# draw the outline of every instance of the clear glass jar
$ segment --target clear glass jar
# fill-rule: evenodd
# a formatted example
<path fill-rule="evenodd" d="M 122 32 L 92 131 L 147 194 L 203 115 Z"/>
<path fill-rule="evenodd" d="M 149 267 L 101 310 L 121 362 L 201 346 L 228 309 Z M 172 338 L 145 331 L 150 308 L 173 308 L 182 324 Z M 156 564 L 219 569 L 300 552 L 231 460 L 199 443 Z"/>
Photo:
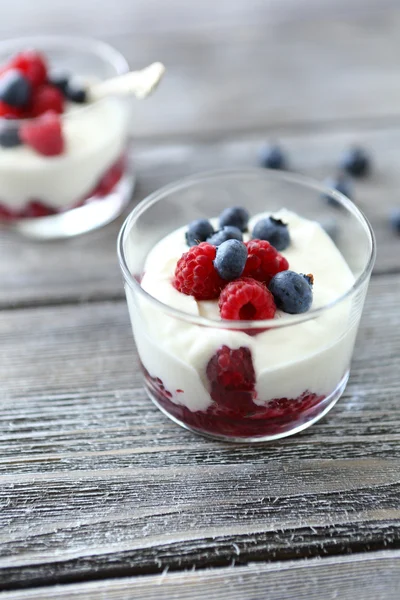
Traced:
<path fill-rule="evenodd" d="M 67 102 L 61 118 L 61 128 L 65 143 L 64 151 L 58 156 L 44 156 L 24 143 L 14 147 L 0 146 L 0 225 L 12 228 L 31 237 L 46 239 L 67 237 L 86 232 L 110 222 L 120 214 L 131 198 L 134 179 L 128 168 L 129 125 L 131 105 L 131 100 L 114 97 L 92 103 L 82 104 Z M 95 82 L 125 73 L 129 70 L 127 62 L 119 52 L 106 44 L 93 40 L 59 36 L 39 36 L 0 42 L 0 64 L 5 64 L 13 55 L 24 50 L 33 49 L 43 53 L 47 60 L 50 73 L 54 71 L 65 72 L 82 81 Z M 0 117 L 0 127 L 2 131 L 21 131 L 28 121 L 37 123 L 38 119 L 12 119 Z"/>
<path fill-rule="evenodd" d="M 330 410 L 341 396 L 347 383 L 354 344 L 375 255 L 374 235 L 368 222 L 355 205 L 342 195 L 299 176 L 273 171 L 251 169 L 247 170 L 217 172 L 191 177 L 157 191 L 138 205 L 125 222 L 120 233 L 118 248 L 133 331 L 143 371 L 145 387 L 151 399 L 171 419 L 190 430 L 216 438 L 233 441 L 263 441 L 276 439 L 299 432 L 318 420 Z M 140 281 L 146 257 L 157 242 L 171 232 L 195 219 L 216 216 L 225 208 L 236 205 L 245 206 L 252 215 L 267 211 L 275 212 L 284 207 L 306 218 L 335 225 L 335 242 L 354 276 L 354 283 L 339 297 L 329 304 L 303 313 L 265 321 L 232 321 L 211 319 L 186 313 L 161 303 L 141 288 Z M 250 367 L 253 379 L 241 388 L 216 380 L 213 375 L 213 359 L 216 351 L 223 347 L 233 350 L 240 369 Z"/>

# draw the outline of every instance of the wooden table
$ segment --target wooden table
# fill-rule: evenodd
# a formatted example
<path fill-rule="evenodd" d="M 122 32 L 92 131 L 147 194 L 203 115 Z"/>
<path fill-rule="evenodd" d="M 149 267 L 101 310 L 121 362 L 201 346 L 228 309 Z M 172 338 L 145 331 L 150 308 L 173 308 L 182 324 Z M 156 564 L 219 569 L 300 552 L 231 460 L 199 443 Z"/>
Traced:
<path fill-rule="evenodd" d="M 135 203 L 161 185 L 196 171 L 225 166 L 256 165 L 259 146 L 265 139 L 278 138 L 289 152 L 293 169 L 321 179 L 332 171 L 341 149 L 353 140 L 369 148 L 374 158 L 374 175 L 356 186 L 356 200 L 372 222 L 378 241 L 378 256 L 354 357 L 351 379 L 343 398 L 329 416 L 302 435 L 264 446 L 232 445 L 205 440 L 175 426 L 151 405 L 142 388 L 115 250 L 116 236 L 124 217 L 100 231 L 62 243 L 34 244 L 2 231 L 0 235 L 0 351 L 1 394 L 0 439 L 1 599 L 113 599 L 200 598 L 325 600 L 329 598 L 398 599 L 400 595 L 400 308 L 400 239 L 388 230 L 386 212 L 400 201 L 400 11 L 397 0 L 267 0 L 178 2 L 116 0 L 56 3 L 44 0 L 10 2 L 0 25 L 2 37 L 30 32 L 33 25 L 43 32 L 90 34 L 113 43 L 127 55 L 133 68 L 157 59 L 165 61 L 169 73 L 156 95 L 138 106 L 132 127 L 137 136 L 133 156 L 138 175 Z"/>

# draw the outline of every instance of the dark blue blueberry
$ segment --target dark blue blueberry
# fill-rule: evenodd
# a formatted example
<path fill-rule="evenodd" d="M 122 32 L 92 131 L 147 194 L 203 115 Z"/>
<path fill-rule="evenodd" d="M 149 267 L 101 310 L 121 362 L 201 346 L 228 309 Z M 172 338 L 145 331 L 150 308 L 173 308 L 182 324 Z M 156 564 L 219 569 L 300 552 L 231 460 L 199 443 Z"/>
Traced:
<path fill-rule="evenodd" d="M 311 306 L 313 297 L 312 290 L 313 279 L 311 275 L 304 275 L 288 270 L 280 272 L 274 276 L 270 282 L 268 287 L 274 297 L 277 308 L 289 314 L 297 314 L 307 312 Z"/>
<path fill-rule="evenodd" d="M 371 165 L 369 156 L 366 151 L 359 147 L 352 147 L 343 152 L 340 160 L 339 167 L 346 172 L 351 175 L 355 177 L 362 177 L 367 175 L 370 171 Z"/>
<path fill-rule="evenodd" d="M 231 281 L 241 276 L 245 266 L 248 252 L 245 244 L 238 240 L 232 239 L 224 242 L 218 247 L 214 264 L 216 270 L 222 279 L 229 281 Z"/>
<path fill-rule="evenodd" d="M 235 239 L 241 241 L 243 240 L 242 232 L 236 227 L 231 226 L 227 226 L 215 233 L 205 241 L 215 246 L 219 246 L 224 242 L 231 239 Z"/>
<path fill-rule="evenodd" d="M 285 250 L 290 244 L 290 237 L 287 224 L 283 223 L 280 219 L 276 219 L 272 216 L 259 220 L 253 228 L 252 237 L 254 239 L 266 240 L 279 251 Z"/>
<path fill-rule="evenodd" d="M 206 241 L 208 237 L 212 235 L 214 232 L 213 228 L 210 222 L 206 219 L 197 219 L 199 220 L 192 221 L 189 225 L 185 235 L 187 244 L 190 246 L 195 246 L 202 242 Z"/>
<path fill-rule="evenodd" d="M 340 172 L 337 176 L 328 178 L 324 181 L 324 185 L 329 188 L 337 191 L 341 193 L 348 198 L 352 199 L 353 192 L 353 188 L 352 183 L 350 178 Z M 340 203 L 335 198 L 328 194 L 322 194 L 322 198 L 327 202 L 333 206 L 340 207 Z"/>
<path fill-rule="evenodd" d="M 5 72 L 0 78 L 0 100 L 11 106 L 19 108 L 27 105 L 31 98 L 32 89 L 31 84 L 17 69 L 12 69 Z"/>
<path fill-rule="evenodd" d="M 10 148 L 18 146 L 22 144 L 22 142 L 20 138 L 18 126 L 11 122 L 9 123 L 2 123 L 0 126 L 0 146 L 6 148 Z"/>
<path fill-rule="evenodd" d="M 221 214 L 219 218 L 220 229 L 221 228 L 228 226 L 236 227 L 242 231 L 246 231 L 248 223 L 250 216 L 248 212 L 245 208 L 241 207 L 232 207 L 224 210 Z"/>
<path fill-rule="evenodd" d="M 53 71 L 50 75 L 49 79 L 50 83 L 56 87 L 65 95 L 67 88 L 69 84 L 69 73 L 65 71 L 59 70 L 61 71 Z"/>
<path fill-rule="evenodd" d="M 390 216 L 390 222 L 392 227 L 395 232 L 400 234 L 400 208 L 398 208 L 392 210 Z"/>
<path fill-rule="evenodd" d="M 261 149 L 260 154 L 259 162 L 261 167 L 279 170 L 283 170 L 287 169 L 287 160 L 285 155 L 280 146 L 276 145 L 266 145 Z"/>
<path fill-rule="evenodd" d="M 85 103 L 87 100 L 87 93 L 85 88 L 77 83 L 69 80 L 67 87 L 66 85 L 65 94 L 66 98 L 73 102 L 78 103 Z"/>

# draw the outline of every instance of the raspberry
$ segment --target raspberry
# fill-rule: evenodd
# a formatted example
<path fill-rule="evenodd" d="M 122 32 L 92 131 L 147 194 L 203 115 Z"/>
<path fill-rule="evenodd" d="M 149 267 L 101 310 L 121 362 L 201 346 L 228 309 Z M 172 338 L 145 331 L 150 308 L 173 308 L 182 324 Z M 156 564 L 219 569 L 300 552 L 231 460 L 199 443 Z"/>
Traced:
<path fill-rule="evenodd" d="M 20 213 L 20 218 L 36 218 L 49 216 L 57 213 L 57 211 L 41 202 L 39 201 L 33 200 L 28 203 Z"/>
<path fill-rule="evenodd" d="M 238 349 L 231 349 L 224 344 L 209 361 L 206 371 L 207 377 L 213 387 L 218 386 L 222 386 L 227 390 L 233 390 L 252 391 L 255 385 L 255 373 L 252 361 L 251 351 L 246 347 L 241 347 Z"/>
<path fill-rule="evenodd" d="M 11 221 L 17 218 L 17 214 L 6 206 L 0 203 L 0 222 L 9 221 Z"/>
<path fill-rule="evenodd" d="M 203 242 L 196 246 L 191 247 L 188 252 L 184 253 L 178 261 L 173 282 L 174 287 L 179 291 L 187 295 L 191 295 L 200 300 L 208 300 L 217 298 L 226 283 L 218 274 L 215 269 L 213 264 L 216 254 L 216 248 L 207 242 Z"/>
<path fill-rule="evenodd" d="M 256 280 L 268 284 L 274 275 L 281 271 L 288 270 L 289 264 L 285 257 L 280 254 L 268 241 L 255 239 L 246 243 L 248 251 L 248 256 L 243 274 L 244 277 L 251 277 Z"/>
<path fill-rule="evenodd" d="M 64 149 L 64 141 L 61 126 L 61 121 L 58 115 L 50 111 L 40 117 L 32 121 L 28 121 L 22 124 L 20 130 L 20 136 L 23 142 L 44 156 L 55 156 L 61 154 Z"/>
<path fill-rule="evenodd" d="M 21 118 L 23 114 L 23 110 L 19 108 L 15 107 L 13 107 L 2 101 L 0 101 L 0 117 L 7 119 L 17 119 Z"/>
<path fill-rule="evenodd" d="M 54 112 L 62 115 L 64 107 L 64 99 L 61 91 L 54 86 L 50 85 L 43 85 L 36 89 L 33 94 L 33 97 L 29 112 L 31 117 L 37 117 L 50 110 L 54 111 Z"/>
<path fill-rule="evenodd" d="M 251 278 L 242 278 L 229 283 L 222 292 L 219 301 L 220 314 L 223 319 L 236 320 L 254 320 L 271 319 L 274 317 L 276 310 L 274 299 L 271 293 L 263 284 Z"/>
<path fill-rule="evenodd" d="M 111 192 L 120 180 L 124 172 L 126 164 L 125 158 L 123 155 L 117 162 L 113 164 L 110 168 L 104 175 L 91 195 L 105 196 Z"/>
<path fill-rule="evenodd" d="M 47 79 L 47 67 L 45 59 L 39 52 L 33 50 L 29 50 L 20 53 L 11 59 L 9 67 L 17 69 L 22 72 L 35 88 L 45 83 Z"/>

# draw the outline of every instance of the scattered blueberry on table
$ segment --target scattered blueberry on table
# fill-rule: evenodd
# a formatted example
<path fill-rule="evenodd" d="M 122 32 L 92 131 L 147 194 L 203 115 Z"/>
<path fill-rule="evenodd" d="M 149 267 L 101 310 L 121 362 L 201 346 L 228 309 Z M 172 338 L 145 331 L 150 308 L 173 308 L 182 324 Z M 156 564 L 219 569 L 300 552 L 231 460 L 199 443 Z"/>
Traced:
<path fill-rule="evenodd" d="M 352 200 L 353 192 L 353 187 L 351 179 L 343 173 L 338 173 L 337 175 L 328 178 L 323 182 L 325 186 L 329 188 L 339 192 L 348 198 Z M 330 204 L 333 205 L 339 206 L 339 203 L 331 195 L 327 194 L 322 194 L 322 198 Z"/>
<path fill-rule="evenodd" d="M 363 148 L 355 146 L 345 150 L 342 154 L 339 163 L 339 168 L 354 177 L 364 177 L 368 175 L 371 169 L 371 163 L 370 158 L 366 151 Z"/>
<path fill-rule="evenodd" d="M 263 146 L 260 152 L 259 161 L 261 167 L 279 170 L 283 170 L 287 169 L 287 159 L 282 149 L 279 145 L 275 144 L 268 144 Z"/>
<path fill-rule="evenodd" d="M 400 234 L 400 208 L 396 208 L 391 211 L 390 216 L 390 223 L 392 228 L 396 233 Z"/>

